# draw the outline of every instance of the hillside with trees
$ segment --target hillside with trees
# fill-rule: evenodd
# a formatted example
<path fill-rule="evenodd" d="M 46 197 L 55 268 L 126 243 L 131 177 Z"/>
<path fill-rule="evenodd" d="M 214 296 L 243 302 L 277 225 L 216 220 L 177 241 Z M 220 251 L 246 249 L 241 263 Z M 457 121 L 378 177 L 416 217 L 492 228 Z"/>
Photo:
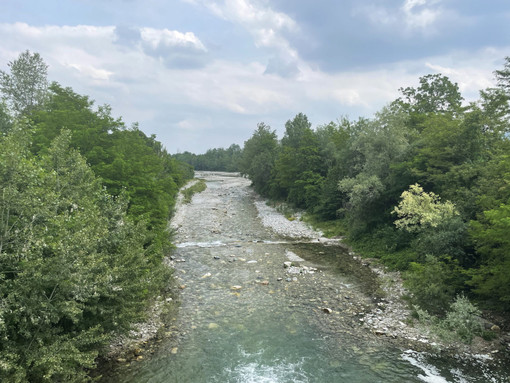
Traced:
<path fill-rule="evenodd" d="M 0 71 L 0 88 L 3 98 L 0 110 L 0 380 L 12 382 L 66 382 L 87 380 L 87 369 L 94 368 L 98 356 L 102 355 L 113 338 L 127 333 L 133 324 L 144 319 L 146 308 L 168 285 L 171 272 L 162 262 L 172 245 L 167 227 L 179 188 L 194 174 L 191 167 L 172 158 L 154 136 L 147 137 L 136 124 L 128 128 L 121 119 L 112 117 L 110 106 L 95 107 L 92 100 L 58 84 L 47 82 L 47 66 L 38 54 L 27 51 L 8 64 L 11 73 Z"/>
<path fill-rule="evenodd" d="M 401 96 L 375 114 L 374 118 L 342 119 L 313 129 L 305 114 L 300 113 L 286 123 L 283 138 L 278 140 L 275 130 L 261 122 L 245 144 L 239 163 L 239 170 L 251 179 L 254 188 L 262 195 L 308 212 L 307 218 L 333 235 L 344 235 L 348 243 L 365 255 L 377 258 L 390 267 L 402 271 L 412 295 L 411 301 L 434 314 L 443 315 L 457 296 L 467 295 L 482 307 L 510 312 L 510 186 L 510 58 L 506 58 L 504 69 L 495 71 L 497 87 L 482 90 L 478 101 L 465 104 L 458 85 L 439 73 L 420 78 L 419 86 L 400 89 Z"/>

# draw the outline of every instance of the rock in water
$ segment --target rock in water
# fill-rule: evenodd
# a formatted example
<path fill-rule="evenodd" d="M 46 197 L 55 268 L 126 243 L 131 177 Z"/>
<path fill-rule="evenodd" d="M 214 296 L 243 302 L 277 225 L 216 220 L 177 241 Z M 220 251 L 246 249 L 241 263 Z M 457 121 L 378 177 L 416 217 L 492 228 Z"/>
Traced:
<path fill-rule="evenodd" d="M 285 254 L 290 261 L 295 262 L 304 262 L 304 259 L 303 259 L 293 252 L 289 250 L 286 250 Z"/>

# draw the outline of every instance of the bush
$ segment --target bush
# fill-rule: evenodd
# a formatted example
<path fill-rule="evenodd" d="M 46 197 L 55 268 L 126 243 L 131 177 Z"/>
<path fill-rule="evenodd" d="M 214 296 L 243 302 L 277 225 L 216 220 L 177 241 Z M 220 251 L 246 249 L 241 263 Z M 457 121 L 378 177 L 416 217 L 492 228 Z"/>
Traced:
<path fill-rule="evenodd" d="M 182 192 L 184 196 L 184 202 L 186 203 L 190 203 L 194 194 L 199 193 L 203 191 L 207 188 L 206 182 L 204 180 L 200 179 L 194 184 L 188 188 L 184 189 Z"/>
<path fill-rule="evenodd" d="M 455 300 L 450 307 L 450 310 L 447 314 L 445 320 L 441 322 L 442 327 L 450 331 L 455 332 L 460 339 L 467 343 L 471 343 L 475 335 L 482 335 L 483 328 L 483 324 L 481 320 L 481 311 L 469 301 L 469 299 L 463 295 L 459 295 Z"/>
<path fill-rule="evenodd" d="M 426 258 L 425 263 L 420 263 L 412 262 L 409 269 L 404 275 L 405 280 L 404 284 L 413 294 L 412 301 L 433 314 L 440 315 L 444 313 L 451 301 L 462 285 L 460 275 L 458 268 L 450 259 L 445 257 L 441 260 L 429 255 Z"/>

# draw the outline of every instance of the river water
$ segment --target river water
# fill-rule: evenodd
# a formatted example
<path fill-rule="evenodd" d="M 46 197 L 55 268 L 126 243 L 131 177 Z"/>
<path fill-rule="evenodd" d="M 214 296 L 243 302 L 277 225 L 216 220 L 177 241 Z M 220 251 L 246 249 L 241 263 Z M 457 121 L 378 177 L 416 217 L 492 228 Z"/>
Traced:
<path fill-rule="evenodd" d="M 396 346 L 383 337 L 374 334 L 361 325 L 360 316 L 375 306 L 381 293 L 375 277 L 339 247 L 283 238 L 262 225 L 253 201 L 256 197 L 249 187 L 249 182 L 243 178 L 205 174 L 208 188 L 178 210 L 173 223 L 177 228 L 173 265 L 180 290 L 180 306 L 175 321 L 175 331 L 167 336 L 152 355 L 119 367 L 103 380 L 108 382 L 198 383 L 205 382 L 216 383 L 382 382 L 508 382 L 504 366 L 489 369 L 482 358 L 466 361 L 459 359 L 447 360 Z M 283 268 L 283 262 L 303 258 L 298 264 L 307 268 Z"/>

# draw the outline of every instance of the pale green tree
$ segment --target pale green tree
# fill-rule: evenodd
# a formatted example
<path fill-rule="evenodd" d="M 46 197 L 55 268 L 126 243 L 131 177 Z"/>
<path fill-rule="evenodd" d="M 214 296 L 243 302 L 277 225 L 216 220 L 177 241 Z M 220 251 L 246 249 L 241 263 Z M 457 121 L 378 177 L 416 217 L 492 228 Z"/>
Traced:
<path fill-rule="evenodd" d="M 405 191 L 401 194 L 401 202 L 393 209 L 393 213 L 399 217 L 394 223 L 397 228 L 405 230 L 409 232 L 419 232 L 429 228 L 436 228 L 445 221 L 453 218 L 459 214 L 453 203 L 449 201 L 441 202 L 440 197 L 432 192 L 426 193 L 419 184 L 409 186 L 409 190 Z"/>
<path fill-rule="evenodd" d="M 8 63 L 11 72 L 0 71 L 0 90 L 6 99 L 14 114 L 19 115 L 24 115 L 28 114 L 43 104 L 47 94 L 48 83 L 47 78 L 47 65 L 38 53 L 32 53 L 27 50 L 19 55 L 17 59 Z"/>

